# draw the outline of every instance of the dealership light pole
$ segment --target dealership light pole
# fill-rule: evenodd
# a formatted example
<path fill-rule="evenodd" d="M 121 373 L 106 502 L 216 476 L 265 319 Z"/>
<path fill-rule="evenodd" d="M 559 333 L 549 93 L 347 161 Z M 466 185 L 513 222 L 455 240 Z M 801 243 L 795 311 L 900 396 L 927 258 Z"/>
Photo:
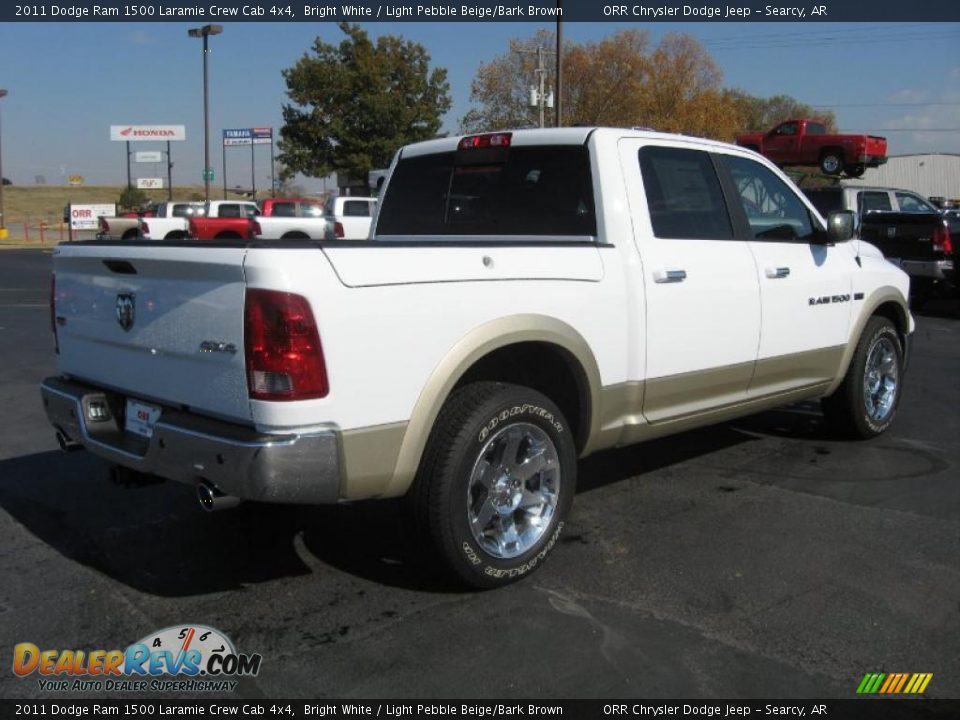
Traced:
<path fill-rule="evenodd" d="M 203 173 L 205 189 L 205 201 L 210 202 L 210 184 L 212 169 L 210 162 L 209 127 L 208 65 L 208 36 L 222 33 L 223 28 L 219 25 L 205 25 L 205 26 L 188 30 L 188 36 L 193 37 L 201 37 L 203 41 L 203 90 L 204 122 L 204 168 Z"/>
<path fill-rule="evenodd" d="M 5 226 L 3 196 L 3 182 L 2 159 L 2 122 L 0 122 L 0 238 L 5 238 L 7 234 Z M 0 88 L 0 100 L 8 94 L 7 89 Z"/>

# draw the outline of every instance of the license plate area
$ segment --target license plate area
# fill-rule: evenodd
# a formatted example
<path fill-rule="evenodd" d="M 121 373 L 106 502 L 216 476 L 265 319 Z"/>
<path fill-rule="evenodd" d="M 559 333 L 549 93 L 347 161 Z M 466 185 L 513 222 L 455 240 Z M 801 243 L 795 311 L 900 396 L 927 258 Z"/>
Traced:
<path fill-rule="evenodd" d="M 126 399 L 124 431 L 146 438 L 152 438 L 154 427 L 162 413 L 162 408 L 133 398 Z"/>

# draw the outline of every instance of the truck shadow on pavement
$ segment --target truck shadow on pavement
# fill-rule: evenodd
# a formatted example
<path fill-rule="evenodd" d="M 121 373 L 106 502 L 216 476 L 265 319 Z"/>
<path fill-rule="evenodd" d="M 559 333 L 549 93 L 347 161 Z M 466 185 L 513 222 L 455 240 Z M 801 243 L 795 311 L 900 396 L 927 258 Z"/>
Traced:
<path fill-rule="evenodd" d="M 240 589 L 244 586 L 315 573 L 334 579 L 338 572 L 382 585 L 440 593 L 459 591 L 431 569 L 409 527 L 403 501 L 375 501 L 328 507 L 303 507 L 251 504 L 215 514 L 201 511 L 192 488 L 172 481 L 128 489 L 110 483 L 108 464 L 91 454 L 53 451 L 0 461 L 0 507 L 34 536 L 64 556 L 142 592 L 160 596 L 183 597 Z M 637 477 L 757 439 L 755 434 L 732 425 L 721 425 L 594 455 L 578 465 L 578 493 L 590 492 L 624 479 Z M 787 422 L 797 437 L 806 437 L 807 418 Z"/>

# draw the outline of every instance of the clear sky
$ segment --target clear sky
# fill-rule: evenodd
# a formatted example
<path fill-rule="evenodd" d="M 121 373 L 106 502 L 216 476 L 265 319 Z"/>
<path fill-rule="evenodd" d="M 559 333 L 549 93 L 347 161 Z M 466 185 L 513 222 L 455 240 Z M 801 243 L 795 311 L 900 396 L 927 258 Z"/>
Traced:
<path fill-rule="evenodd" d="M 185 124 L 188 141 L 173 144 L 174 184 L 202 184 L 202 103 L 201 42 L 186 35 L 192 24 L 159 22 L 151 23 L 0 23 L 0 86 L 10 93 L 1 101 L 4 174 L 18 185 L 32 184 L 42 175 L 48 184 L 62 184 L 68 175 L 81 174 L 88 184 L 122 184 L 126 173 L 123 144 L 109 141 L 110 124 Z M 665 31 L 689 32 L 702 40 L 724 73 L 724 84 L 762 97 L 782 93 L 835 110 L 841 129 L 886 134 L 891 155 L 918 152 L 960 152 L 960 24 L 630 23 L 630 27 L 649 30 L 653 44 Z M 224 33 L 210 39 L 211 159 L 220 186 L 220 130 L 226 127 L 281 126 L 281 105 L 286 99 L 281 72 L 308 50 L 315 37 L 338 43 L 342 35 L 333 23 L 224 23 Z M 480 62 L 505 52 L 509 37 L 529 38 L 539 27 L 553 28 L 553 23 L 476 23 L 367 23 L 370 35 L 397 34 L 425 45 L 435 65 L 447 67 L 454 107 L 446 116 L 444 130 L 456 132 L 459 120 L 470 107 L 469 86 Z M 568 23 L 563 24 L 565 38 L 576 41 L 597 40 L 625 26 L 614 23 Z M 228 156 L 228 185 L 249 184 L 249 148 L 236 148 Z M 269 185 L 269 158 L 266 146 L 257 148 L 257 186 Z M 134 165 L 134 176 L 161 176 L 162 167 Z M 160 150 L 161 143 L 134 143 L 133 150 Z M 319 183 L 307 183 L 309 190 L 319 189 Z"/>

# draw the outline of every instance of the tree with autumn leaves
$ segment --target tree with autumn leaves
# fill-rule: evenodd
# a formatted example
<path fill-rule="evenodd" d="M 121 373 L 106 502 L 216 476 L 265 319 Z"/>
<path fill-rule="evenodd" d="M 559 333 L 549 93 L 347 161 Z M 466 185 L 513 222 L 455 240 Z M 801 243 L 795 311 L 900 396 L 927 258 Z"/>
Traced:
<path fill-rule="evenodd" d="M 596 42 L 566 44 L 563 53 L 563 125 L 647 126 L 658 130 L 731 141 L 739 133 L 768 129 L 781 120 L 801 116 L 820 116 L 831 129 L 835 127 L 834 113 L 818 111 L 786 95 L 760 99 L 739 90 L 722 87 L 722 71 L 702 45 L 691 35 L 669 33 L 653 48 L 645 31 L 623 30 Z M 543 29 L 528 40 L 511 39 L 507 52 L 481 65 L 471 86 L 471 100 L 477 105 L 462 118 L 461 129 L 467 132 L 536 125 L 536 109 L 529 107 L 529 87 L 534 81 L 532 47 L 555 48 L 553 34 Z M 555 64 L 550 57 L 547 86 L 555 86 Z"/>

